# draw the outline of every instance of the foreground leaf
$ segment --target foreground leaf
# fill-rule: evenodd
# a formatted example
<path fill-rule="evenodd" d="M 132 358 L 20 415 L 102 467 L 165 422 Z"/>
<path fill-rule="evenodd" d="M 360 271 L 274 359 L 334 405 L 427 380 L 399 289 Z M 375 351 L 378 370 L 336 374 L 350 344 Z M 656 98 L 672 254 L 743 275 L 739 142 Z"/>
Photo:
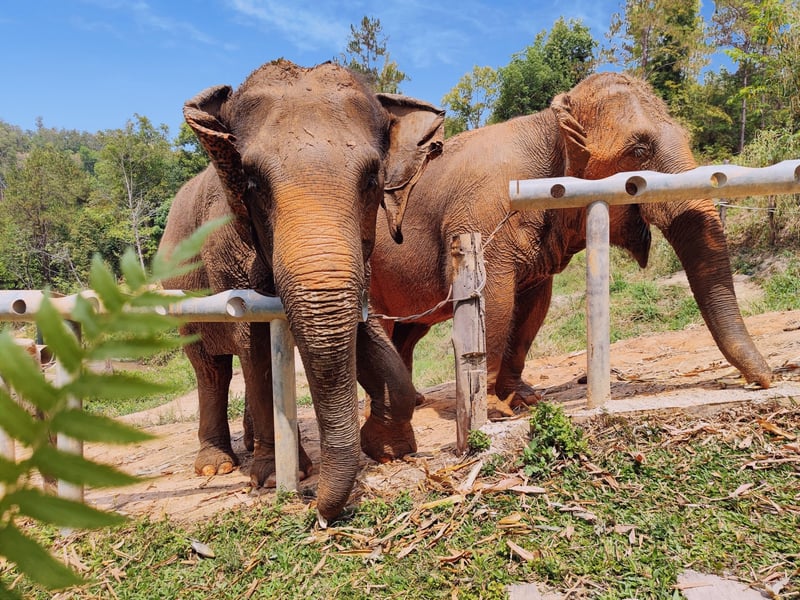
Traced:
<path fill-rule="evenodd" d="M 216 229 L 230 221 L 231 217 L 223 217 L 206 222 L 202 225 L 190 236 L 182 241 L 170 251 L 169 256 L 164 252 L 158 252 L 153 259 L 151 270 L 153 278 L 158 281 L 168 277 L 175 277 L 192 271 L 202 266 L 202 262 L 198 260 L 191 263 L 187 261 L 197 258 L 207 237 Z"/>
<path fill-rule="evenodd" d="M 43 493 L 37 489 L 27 488 L 12 493 L 6 497 L 6 501 L 17 505 L 20 513 L 46 523 L 61 527 L 66 527 L 84 529 L 92 529 L 121 524 L 126 520 L 124 516 L 116 513 L 97 510 L 81 502 L 74 501 Z"/>
<path fill-rule="evenodd" d="M 59 413 L 54 418 L 51 425 L 52 429 L 73 438 L 93 442 L 124 444 L 140 442 L 154 438 L 149 434 L 111 418 L 86 412 L 78 409 L 71 409 Z"/>
<path fill-rule="evenodd" d="M 80 378 L 70 383 L 63 388 L 66 393 L 79 398 L 96 397 L 100 395 L 105 399 L 129 399 L 164 393 L 172 389 L 170 385 L 146 381 L 137 376 L 121 373 L 108 374 L 84 373 Z"/>
<path fill-rule="evenodd" d="M 2 333 L 0 337 L 0 355 L 2 359 L 0 363 L 0 375 L 8 386 L 14 389 L 19 395 L 43 410 L 48 411 L 55 407 L 60 397 L 59 391 L 48 383 L 42 374 L 39 366 L 24 349 L 19 346 L 8 333 Z"/>
<path fill-rule="evenodd" d="M 107 310 L 111 312 L 119 311 L 123 306 L 125 302 L 125 296 L 120 290 L 113 274 L 104 263 L 99 254 L 95 254 L 92 260 L 90 272 L 90 283 L 92 288 L 98 295 L 101 301 Z"/>
<path fill-rule="evenodd" d="M 39 439 L 41 425 L 6 392 L 7 391 L 0 386 L 0 427 L 13 438 L 27 445 L 32 445 Z"/>
<path fill-rule="evenodd" d="M 144 286 L 146 282 L 146 275 L 135 253 L 130 246 L 125 251 L 120 261 L 120 269 L 129 288 L 133 291 L 137 290 Z"/>
<path fill-rule="evenodd" d="M 48 348 L 66 370 L 70 373 L 77 373 L 80 369 L 82 362 L 82 349 L 78 339 L 52 304 L 49 297 L 45 296 L 36 315 L 36 323 Z"/>
<path fill-rule="evenodd" d="M 89 360 L 122 359 L 136 359 L 149 357 L 159 353 L 173 350 L 181 347 L 187 343 L 197 340 L 200 336 L 182 337 L 183 338 L 161 337 L 142 338 L 127 340 L 112 339 L 104 341 L 93 348 L 88 354 Z"/>
<path fill-rule="evenodd" d="M 0 529 L 0 554 L 16 564 L 19 570 L 27 575 L 34 581 L 51 590 L 67 587 L 81 583 L 82 579 L 68 568 L 59 562 L 49 553 L 33 540 L 24 535 L 12 524 L 8 523 L 4 528 Z"/>
<path fill-rule="evenodd" d="M 115 487 L 133 484 L 140 480 L 113 467 L 92 462 L 78 455 L 63 452 L 48 446 L 42 446 L 35 451 L 30 460 L 43 474 L 72 483 L 86 485 L 99 488 L 104 487 Z"/>

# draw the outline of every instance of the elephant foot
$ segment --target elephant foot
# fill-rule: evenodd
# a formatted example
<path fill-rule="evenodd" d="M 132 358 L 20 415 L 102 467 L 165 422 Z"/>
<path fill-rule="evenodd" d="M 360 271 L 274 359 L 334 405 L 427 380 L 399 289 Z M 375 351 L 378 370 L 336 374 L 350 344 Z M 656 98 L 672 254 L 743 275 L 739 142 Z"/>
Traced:
<path fill-rule="evenodd" d="M 417 447 L 413 429 L 410 422 L 398 423 L 384 423 L 370 416 L 363 425 L 360 433 L 361 447 L 365 454 L 377 462 L 384 463 L 401 458 L 408 454 L 416 452 Z"/>
<path fill-rule="evenodd" d="M 505 400 L 504 400 L 493 394 L 487 394 L 487 415 L 490 420 L 499 420 L 516 415 L 510 403 L 511 396 Z"/>
<path fill-rule="evenodd" d="M 250 483 L 253 488 L 272 488 L 276 487 L 276 476 L 275 453 L 274 448 L 269 448 L 257 447 L 254 452 L 253 461 L 250 467 Z M 298 478 L 301 482 L 310 476 L 312 469 L 312 462 L 301 444 L 298 449 L 299 453 L 299 459 Z"/>
<path fill-rule="evenodd" d="M 521 407 L 527 407 L 534 406 L 542 400 L 543 394 L 536 391 L 533 387 L 526 383 L 520 382 L 514 392 L 510 397 L 509 405 L 513 409 Z"/>
<path fill-rule="evenodd" d="M 222 475 L 232 472 L 239 464 L 237 457 L 230 446 L 222 447 L 208 445 L 201 448 L 196 458 L 194 467 L 197 475 L 205 476 Z"/>

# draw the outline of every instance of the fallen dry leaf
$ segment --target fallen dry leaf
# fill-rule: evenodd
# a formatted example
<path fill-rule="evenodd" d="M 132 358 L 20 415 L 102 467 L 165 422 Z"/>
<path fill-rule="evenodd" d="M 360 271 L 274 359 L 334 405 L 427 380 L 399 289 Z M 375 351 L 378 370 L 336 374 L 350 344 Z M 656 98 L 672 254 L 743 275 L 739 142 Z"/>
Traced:
<path fill-rule="evenodd" d="M 755 485 L 752 483 L 746 483 L 741 485 L 728 495 L 729 498 L 734 499 L 739 497 L 743 495 Z"/>
<path fill-rule="evenodd" d="M 510 491 L 519 492 L 517 493 L 535 495 L 540 494 L 544 494 L 548 491 L 545 488 L 537 486 L 523 485 L 518 485 L 510 488 L 509 487 Z"/>
<path fill-rule="evenodd" d="M 445 505 L 452 504 L 458 504 L 464 501 L 464 496 L 459 494 L 455 494 L 448 497 L 422 504 L 419 508 L 422 510 L 425 510 Z"/>
<path fill-rule="evenodd" d="M 510 540 L 506 540 L 506 543 L 513 554 L 517 555 L 518 557 L 527 562 L 533 561 L 540 556 L 540 553 L 534 553 L 527 550 L 518 545 Z"/>
<path fill-rule="evenodd" d="M 795 435 L 788 432 L 764 419 L 758 418 L 757 422 L 763 429 L 778 436 L 791 441 L 796 439 Z"/>
<path fill-rule="evenodd" d="M 442 563 L 451 564 L 457 562 L 462 559 L 471 557 L 471 550 L 464 550 L 456 552 L 448 556 L 438 558 L 439 562 Z"/>
<path fill-rule="evenodd" d="M 215 558 L 215 554 L 212 548 L 204 543 L 198 540 L 194 539 L 190 539 L 191 547 L 194 552 L 198 555 L 204 558 Z"/>

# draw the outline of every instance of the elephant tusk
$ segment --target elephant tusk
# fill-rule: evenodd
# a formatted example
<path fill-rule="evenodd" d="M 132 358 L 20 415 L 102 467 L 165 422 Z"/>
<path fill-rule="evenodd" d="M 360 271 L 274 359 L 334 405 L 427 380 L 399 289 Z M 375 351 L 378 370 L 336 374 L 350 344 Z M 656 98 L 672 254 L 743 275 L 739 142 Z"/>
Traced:
<path fill-rule="evenodd" d="M 327 519 L 322 516 L 318 511 L 317 514 L 317 521 L 320 528 L 324 530 L 328 528 L 328 523 Z"/>

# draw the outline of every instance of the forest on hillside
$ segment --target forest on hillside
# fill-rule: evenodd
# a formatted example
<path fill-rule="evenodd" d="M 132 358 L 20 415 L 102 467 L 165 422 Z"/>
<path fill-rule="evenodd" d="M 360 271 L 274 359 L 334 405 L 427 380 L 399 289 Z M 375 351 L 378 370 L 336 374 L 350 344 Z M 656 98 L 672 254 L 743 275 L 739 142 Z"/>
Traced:
<path fill-rule="evenodd" d="M 710 22 L 701 17 L 699 0 L 627 0 L 612 18 L 605 39 L 596 41 L 581 20 L 560 18 L 549 30 L 531 32 L 532 43 L 509 58 L 508 64 L 497 69 L 477 66 L 464 75 L 439 102 L 447 110 L 446 135 L 542 110 L 556 94 L 567 90 L 600 67 L 626 71 L 647 80 L 690 134 L 699 164 L 726 161 L 756 167 L 800 156 L 800 34 L 795 24 L 800 22 L 800 3 L 795 0 L 719 0 Z M 182 184 L 205 167 L 208 158 L 185 123 L 174 136 L 165 125 L 152 123 L 145 115 L 135 114 L 117 129 L 92 132 L 47 128 L 41 118 L 33 131 L 0 120 L 0 289 L 52 289 L 66 294 L 86 287 L 92 255 L 99 253 L 114 270 L 126 248 L 133 247 L 143 266 L 155 253 L 172 199 Z M 390 57 L 378 14 L 351 26 L 351 36 L 340 57 L 342 63 L 364 73 L 376 91 L 400 92 L 407 76 Z M 774 250 L 798 243 L 796 197 L 753 199 L 750 203 L 768 214 L 768 234 L 748 241 Z M 710 57 L 724 51 L 728 66 L 710 69 Z"/>

